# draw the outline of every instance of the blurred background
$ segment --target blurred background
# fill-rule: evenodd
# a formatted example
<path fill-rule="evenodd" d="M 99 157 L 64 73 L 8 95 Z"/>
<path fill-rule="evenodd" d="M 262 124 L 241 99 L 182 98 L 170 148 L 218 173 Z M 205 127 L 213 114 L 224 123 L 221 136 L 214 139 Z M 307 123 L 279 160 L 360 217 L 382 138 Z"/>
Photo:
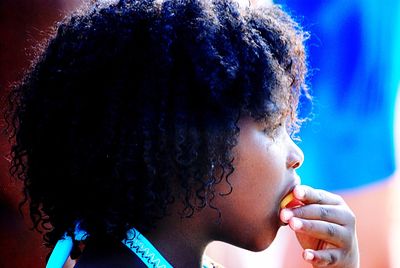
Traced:
<path fill-rule="evenodd" d="M 81 0 L 0 0 L 0 107 L 2 108 L 6 105 L 5 96 L 12 83 L 22 77 L 24 68 L 28 68 L 36 50 L 53 32 L 55 22 L 60 20 L 67 14 L 79 6 Z M 22 200 L 21 183 L 11 179 L 8 173 L 9 162 L 6 158 L 10 148 L 6 137 L 0 130 L 0 267 L 33 267 L 45 267 L 45 261 L 48 250 L 44 247 L 40 234 L 31 230 L 32 224 L 27 213 L 27 206 L 23 207 L 24 217 L 19 213 L 19 204 Z M 4 126 L 3 116 L 0 116 L 0 129 L 2 130 Z"/>
<path fill-rule="evenodd" d="M 394 113 L 395 99 L 400 77 L 400 60 L 399 56 L 400 40 L 399 30 L 400 1 L 394 0 L 343 0 L 315 0 L 311 1 L 279 0 L 274 1 L 283 5 L 311 33 L 308 41 L 309 63 L 311 71 L 310 84 L 313 92 L 315 105 L 314 116 L 309 123 L 304 125 L 301 134 L 303 140 L 301 144 L 307 160 L 299 171 L 303 176 L 303 181 L 318 188 L 328 188 L 332 190 L 340 190 L 354 188 L 386 178 L 392 174 L 395 168 L 394 151 Z"/>
<path fill-rule="evenodd" d="M 303 107 L 310 120 L 302 126 L 299 145 L 305 154 L 305 160 L 298 172 L 301 176 L 302 183 L 335 192 L 343 196 L 356 215 L 360 251 L 361 267 L 366 268 L 387 267 L 400 268 L 400 263 L 396 255 L 400 250 L 400 210 L 396 203 L 400 201 L 400 179 L 396 168 L 400 153 L 399 146 L 400 137 L 399 128 L 400 117 L 399 100 L 396 113 L 396 99 L 400 81 L 400 0 L 277 0 L 273 2 L 281 5 L 311 34 L 307 43 L 310 73 L 308 81 L 314 98 L 312 110 L 307 106 Z M 293 233 L 285 226 L 280 231 L 272 246 L 262 253 L 251 253 L 231 247 L 221 243 L 214 243 L 208 251 L 229 267 L 310 267 L 301 258 L 302 251 Z M 265 0 L 255 0 L 253 4 L 262 4 Z"/>
<path fill-rule="evenodd" d="M 307 42 L 310 73 L 308 80 L 314 99 L 309 121 L 304 124 L 300 133 L 302 141 L 298 143 L 305 155 L 305 161 L 299 172 L 302 178 L 302 183 L 341 194 L 356 214 L 362 267 L 400 267 L 400 262 L 395 257 L 394 253 L 400 252 L 400 233 L 394 226 L 400 226 L 400 209 L 395 204 L 400 201 L 400 179 L 396 168 L 400 151 L 396 149 L 400 141 L 399 124 L 395 127 L 400 114 L 400 107 L 396 113 L 396 101 L 400 80 L 400 0 L 275 0 L 287 10 L 311 35 Z M 35 47 L 50 35 L 56 22 L 88 0 L 0 0 L 0 89 L 1 105 L 5 105 L 4 96 L 12 82 L 20 78 L 34 55 Z M 8 165 L 6 154 L 9 148 L 4 134 L 0 139 L 0 258 L 0 267 L 44 267 L 47 251 L 40 240 L 40 235 L 30 231 L 29 217 L 22 218 L 17 210 L 21 197 L 20 185 L 9 178 L 7 171 Z M 220 243 L 212 243 L 207 250 L 207 254 L 227 267 L 310 267 L 301 259 L 301 250 L 292 232 L 285 227 L 281 229 L 275 242 L 265 252 L 253 253 Z M 251 5 L 268 4 L 269 0 L 251 0 Z M 242 5 L 248 5 L 249 1 L 238 0 Z M 304 110 L 311 111 L 307 105 Z"/>

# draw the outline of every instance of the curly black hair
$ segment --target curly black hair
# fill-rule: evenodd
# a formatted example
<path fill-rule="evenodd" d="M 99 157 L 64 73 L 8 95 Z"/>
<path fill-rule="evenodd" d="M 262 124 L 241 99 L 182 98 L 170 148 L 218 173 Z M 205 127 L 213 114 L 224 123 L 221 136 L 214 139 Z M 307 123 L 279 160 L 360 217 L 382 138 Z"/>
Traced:
<path fill-rule="evenodd" d="M 107 234 L 121 240 L 132 226 L 144 232 L 155 226 L 172 202 L 184 202 L 182 217 L 189 217 L 198 209 L 209 206 L 217 211 L 212 202 L 216 195 L 230 194 L 214 192 L 217 183 L 229 183 L 229 176 L 234 170 L 232 149 L 236 145 L 239 132 L 237 122 L 241 116 L 248 115 L 269 125 L 272 133 L 284 115 L 293 129 L 298 129 L 300 119 L 297 115 L 299 96 L 308 94 L 305 79 L 307 70 L 304 43 L 307 35 L 295 21 L 278 6 L 259 8 L 242 8 L 233 0 L 202 1 L 198 0 L 155 1 L 147 0 L 122 0 L 109 6 L 96 5 L 63 21 L 23 80 L 13 87 L 9 96 L 9 106 L 5 114 L 8 123 L 7 132 L 12 142 L 10 174 L 24 181 L 25 202 L 29 201 L 30 215 L 37 230 L 44 231 L 44 239 L 50 247 L 66 232 L 72 236 L 76 222 L 93 236 Z"/>

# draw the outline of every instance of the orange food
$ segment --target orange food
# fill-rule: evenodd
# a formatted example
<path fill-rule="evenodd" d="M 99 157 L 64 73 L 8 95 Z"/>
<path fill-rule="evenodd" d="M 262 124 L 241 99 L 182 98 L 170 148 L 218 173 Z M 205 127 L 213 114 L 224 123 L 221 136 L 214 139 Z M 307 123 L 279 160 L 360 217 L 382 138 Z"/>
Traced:
<path fill-rule="evenodd" d="M 304 203 L 299 200 L 295 198 L 293 192 L 291 192 L 281 201 L 280 205 L 281 209 L 286 208 L 293 208 L 298 207 L 304 205 Z"/>

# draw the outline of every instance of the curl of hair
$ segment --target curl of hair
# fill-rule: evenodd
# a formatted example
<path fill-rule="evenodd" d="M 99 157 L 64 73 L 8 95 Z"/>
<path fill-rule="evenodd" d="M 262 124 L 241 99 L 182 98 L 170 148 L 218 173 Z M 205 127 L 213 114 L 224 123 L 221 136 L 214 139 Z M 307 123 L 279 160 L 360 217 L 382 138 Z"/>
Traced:
<path fill-rule="evenodd" d="M 241 8 L 233 1 L 226 0 L 206 1 L 122 1 L 108 6 L 95 6 L 84 13 L 74 15 L 59 25 L 56 33 L 24 79 L 12 89 L 6 114 L 9 136 L 13 141 L 10 173 L 23 181 L 25 195 L 30 205 L 30 214 L 36 230 L 45 230 L 45 239 L 52 247 L 65 231 L 72 235 L 77 219 L 91 235 L 109 234 L 118 239 L 124 238 L 126 231 L 133 226 L 144 232 L 155 225 L 158 219 L 164 216 L 168 205 L 179 200 L 185 205 L 181 215 L 188 218 L 198 209 L 209 206 L 219 212 L 211 202 L 217 194 L 230 194 L 214 192 L 217 183 L 229 183 L 229 176 L 234 170 L 232 148 L 236 145 L 239 131 L 237 123 L 241 115 L 247 114 L 258 120 L 266 120 L 273 130 L 283 115 L 289 116 L 291 125 L 297 127 L 298 120 L 296 111 L 300 94 L 308 92 L 304 82 L 307 69 L 304 45 L 306 34 L 278 5 L 259 9 Z M 170 185 L 179 185 L 178 194 Z"/>

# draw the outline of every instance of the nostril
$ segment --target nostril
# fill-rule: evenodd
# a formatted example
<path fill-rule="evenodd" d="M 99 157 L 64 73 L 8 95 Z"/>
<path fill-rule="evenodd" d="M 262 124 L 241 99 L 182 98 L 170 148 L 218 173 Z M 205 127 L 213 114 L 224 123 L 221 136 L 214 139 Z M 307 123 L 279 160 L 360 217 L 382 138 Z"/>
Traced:
<path fill-rule="evenodd" d="M 300 167 L 301 166 L 301 162 L 297 160 L 292 159 L 294 160 L 290 161 L 288 161 L 287 166 L 288 170 L 289 168 L 293 169 L 296 169 Z"/>
<path fill-rule="evenodd" d="M 300 163 L 301 162 L 297 161 L 291 166 L 293 169 L 298 169 L 296 168 L 300 167 Z"/>
<path fill-rule="evenodd" d="M 302 159 L 301 155 L 294 153 L 290 153 L 287 160 L 287 168 L 296 169 L 300 167 L 302 163 Z"/>
<path fill-rule="evenodd" d="M 304 156 L 303 151 L 292 141 L 294 140 L 290 140 L 291 142 L 289 149 L 288 147 L 287 164 L 287 168 L 290 169 L 296 169 L 300 167 L 303 164 L 304 160 Z"/>

